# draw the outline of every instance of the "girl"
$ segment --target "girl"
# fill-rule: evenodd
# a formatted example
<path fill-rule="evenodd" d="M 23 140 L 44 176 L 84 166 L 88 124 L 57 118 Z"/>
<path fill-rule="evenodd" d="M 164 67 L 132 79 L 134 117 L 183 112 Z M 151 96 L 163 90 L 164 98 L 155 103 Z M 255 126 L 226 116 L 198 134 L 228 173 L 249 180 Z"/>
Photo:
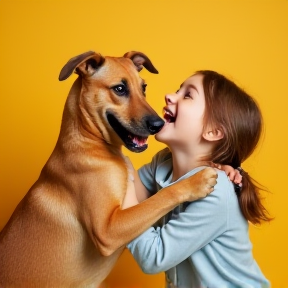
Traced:
<path fill-rule="evenodd" d="M 269 281 L 265 278 L 254 259 L 248 233 L 248 222 L 255 224 L 271 220 L 260 200 L 259 190 L 247 173 L 243 172 L 242 189 L 235 192 L 233 185 L 224 172 L 218 170 L 217 183 L 212 194 L 205 198 L 197 201 L 182 204 L 164 217 L 161 227 L 151 228 L 128 244 L 129 249 L 144 272 L 153 274 L 166 270 L 166 287 L 191 288 L 207 287 L 212 288 L 239 287 L 244 288 L 270 287 Z M 198 172 L 210 164 L 211 162 L 230 165 L 235 168 L 240 167 L 242 162 L 253 152 L 260 138 L 262 126 L 262 118 L 259 108 L 253 99 L 228 79 L 213 71 L 198 71 L 184 82 L 176 93 L 165 95 L 164 117 L 167 123 L 156 136 L 157 141 L 165 143 L 168 147 L 156 154 L 150 163 L 142 167 L 135 176 L 135 185 L 138 201 L 142 201 L 162 188 Z M 137 204 L 137 201 L 132 200 L 131 193 L 127 193 L 126 207 Z"/>

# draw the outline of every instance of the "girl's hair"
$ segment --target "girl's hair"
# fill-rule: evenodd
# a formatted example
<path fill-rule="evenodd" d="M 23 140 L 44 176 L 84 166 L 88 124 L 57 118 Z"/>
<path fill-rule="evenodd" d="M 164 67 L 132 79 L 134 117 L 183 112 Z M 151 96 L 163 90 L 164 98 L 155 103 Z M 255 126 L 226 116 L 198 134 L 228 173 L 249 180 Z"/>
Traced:
<path fill-rule="evenodd" d="M 206 106 L 204 117 L 204 129 L 209 126 L 213 130 L 220 129 L 224 135 L 222 139 L 218 141 L 212 152 L 211 159 L 214 163 L 229 165 L 235 169 L 241 166 L 241 163 L 250 156 L 256 147 L 261 135 L 263 127 L 263 119 L 259 108 L 254 99 L 245 92 L 234 83 L 222 75 L 210 70 L 202 70 L 195 73 L 203 76 L 203 84 Z M 241 210 L 245 218 L 254 224 L 258 224 L 262 221 L 271 221 L 269 214 L 261 202 L 260 191 L 264 189 L 244 171 L 242 174 L 242 188 L 241 192 L 237 194 Z"/>

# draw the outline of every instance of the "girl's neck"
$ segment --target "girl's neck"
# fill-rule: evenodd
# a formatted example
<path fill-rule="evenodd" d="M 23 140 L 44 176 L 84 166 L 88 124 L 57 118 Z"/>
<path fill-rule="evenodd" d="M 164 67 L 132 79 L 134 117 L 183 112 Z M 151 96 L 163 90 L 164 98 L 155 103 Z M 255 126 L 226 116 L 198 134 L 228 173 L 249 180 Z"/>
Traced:
<path fill-rule="evenodd" d="M 173 177 L 172 181 L 174 182 L 175 181 L 190 171 L 200 166 L 209 166 L 209 161 L 202 160 L 207 154 L 206 155 L 202 153 L 194 153 L 190 151 L 189 153 L 178 148 L 174 150 L 170 148 L 171 152 L 172 152 L 173 170 Z"/>

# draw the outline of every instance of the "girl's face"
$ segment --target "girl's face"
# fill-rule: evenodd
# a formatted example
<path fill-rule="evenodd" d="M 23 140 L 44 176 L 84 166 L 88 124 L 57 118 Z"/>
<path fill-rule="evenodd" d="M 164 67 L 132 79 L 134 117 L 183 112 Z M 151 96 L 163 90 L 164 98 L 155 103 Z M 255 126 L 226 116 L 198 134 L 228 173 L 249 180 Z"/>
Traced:
<path fill-rule="evenodd" d="M 166 121 L 165 125 L 156 136 L 157 140 L 166 144 L 171 148 L 174 147 L 178 147 L 187 148 L 200 143 L 203 131 L 203 119 L 205 108 L 205 97 L 202 83 L 203 75 L 198 74 L 190 77 L 181 85 L 179 90 L 175 93 L 166 95 L 165 98 L 166 105 L 164 108 L 164 117 Z"/>

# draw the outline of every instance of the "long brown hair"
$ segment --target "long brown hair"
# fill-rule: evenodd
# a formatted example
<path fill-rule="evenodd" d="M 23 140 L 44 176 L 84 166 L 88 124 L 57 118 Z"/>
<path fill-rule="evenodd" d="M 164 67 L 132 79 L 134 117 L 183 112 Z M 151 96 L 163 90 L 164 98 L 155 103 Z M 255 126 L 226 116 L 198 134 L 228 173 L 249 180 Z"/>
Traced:
<path fill-rule="evenodd" d="M 209 70 L 197 71 L 195 74 L 203 75 L 203 84 L 206 106 L 204 117 L 204 128 L 208 126 L 214 129 L 221 129 L 224 135 L 222 139 L 217 142 L 211 156 L 211 160 L 215 163 L 230 165 L 235 169 L 241 166 L 241 163 L 249 157 L 255 149 L 259 141 L 263 128 L 263 119 L 259 108 L 255 100 L 235 84 L 224 76 Z M 241 192 L 237 194 L 240 207 L 243 214 L 246 219 L 254 224 L 258 224 L 262 221 L 270 221 L 269 213 L 262 204 L 261 199 L 260 190 L 266 190 L 249 176 L 245 171 L 242 175 L 242 188 Z"/>

